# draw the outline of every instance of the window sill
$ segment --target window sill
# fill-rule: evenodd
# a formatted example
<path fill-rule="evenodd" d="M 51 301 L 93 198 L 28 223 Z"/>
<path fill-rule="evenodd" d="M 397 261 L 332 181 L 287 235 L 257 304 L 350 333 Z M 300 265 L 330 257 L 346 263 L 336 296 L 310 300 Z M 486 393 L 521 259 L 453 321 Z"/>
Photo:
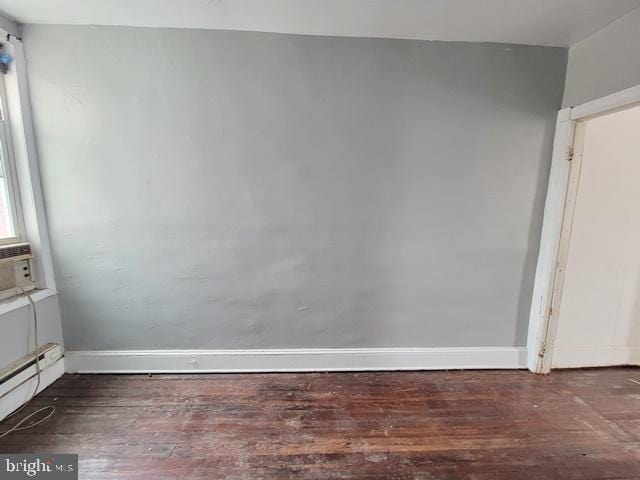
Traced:
<path fill-rule="evenodd" d="M 17 296 L 3 300 L 0 304 L 0 315 L 2 315 L 31 304 L 30 303 L 26 293 Z M 58 293 L 54 290 L 48 289 L 41 289 L 30 292 L 32 300 L 37 303 L 37 302 L 55 295 Z"/>

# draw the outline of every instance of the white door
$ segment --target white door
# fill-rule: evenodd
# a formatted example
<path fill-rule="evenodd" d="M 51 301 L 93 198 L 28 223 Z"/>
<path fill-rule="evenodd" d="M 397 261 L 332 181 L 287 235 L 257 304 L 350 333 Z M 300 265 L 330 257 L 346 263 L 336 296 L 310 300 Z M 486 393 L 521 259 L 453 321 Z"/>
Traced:
<path fill-rule="evenodd" d="M 583 155 L 563 286 L 558 315 L 558 323 L 552 360 L 552 368 L 633 364 L 640 364 L 640 106 L 588 120 L 585 127 Z"/>

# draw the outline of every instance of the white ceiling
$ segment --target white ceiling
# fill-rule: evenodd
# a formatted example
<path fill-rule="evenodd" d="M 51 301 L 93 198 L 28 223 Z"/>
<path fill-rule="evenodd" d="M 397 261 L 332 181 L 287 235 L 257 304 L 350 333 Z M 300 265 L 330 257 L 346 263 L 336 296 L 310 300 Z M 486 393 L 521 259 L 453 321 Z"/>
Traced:
<path fill-rule="evenodd" d="M 497 42 L 535 45 L 568 46 L 584 38 L 632 10 L 640 6 L 640 0 L 0 0 L 0 10 L 21 23 L 114 25 L 242 30 L 322 35 L 402 38 L 436 40 Z"/>

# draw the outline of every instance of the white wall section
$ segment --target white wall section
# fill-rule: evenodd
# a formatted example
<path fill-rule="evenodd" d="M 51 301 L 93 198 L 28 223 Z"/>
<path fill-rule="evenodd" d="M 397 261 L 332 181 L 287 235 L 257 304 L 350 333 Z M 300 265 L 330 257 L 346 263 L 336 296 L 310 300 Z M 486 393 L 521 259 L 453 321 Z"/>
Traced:
<path fill-rule="evenodd" d="M 640 43 L 640 9 L 635 10 L 571 47 L 569 51 L 569 58 L 563 106 L 573 106 L 608 95 L 633 86 L 640 85 L 640 57 L 638 50 Z"/>
<path fill-rule="evenodd" d="M 8 109 L 7 115 L 11 133 L 11 146 L 16 168 L 25 227 L 26 240 L 31 243 L 34 258 L 32 262 L 32 273 L 39 289 L 29 293 L 34 305 L 24 296 L 13 298 L 0 303 L 0 367 L 4 367 L 35 350 L 35 317 L 37 313 L 38 335 L 38 346 L 48 343 L 58 343 L 64 349 L 61 319 L 48 235 L 47 225 L 32 127 L 26 76 L 26 68 L 21 41 L 13 37 L 7 42 L 5 33 L 18 34 L 14 24 L 0 21 L 0 28 L 6 28 L 3 34 L 4 51 L 14 56 L 9 71 L 4 77 Z M 1 399 L 0 404 L 0 419 L 29 399 L 35 387 L 35 381 L 26 383 Z M 55 368 L 51 368 L 43 375 L 40 389 L 44 388 L 64 372 L 63 362 L 59 360 Z"/>
<path fill-rule="evenodd" d="M 12 35 L 18 35 L 18 26 L 15 21 L 12 20 L 3 15 L 0 15 L 0 30 Z"/>
<path fill-rule="evenodd" d="M 0 339 L 0 366 L 4 367 L 26 355 L 34 351 L 34 326 L 32 305 L 25 300 L 21 307 L 0 314 L 0 329 L 2 333 Z M 56 343 L 63 345 L 61 322 L 57 295 L 52 295 L 36 300 L 36 305 L 38 317 L 38 339 L 41 346 L 47 343 Z M 5 304 L 0 303 L 0 309 Z M 38 297 L 37 293 L 33 296 Z"/>

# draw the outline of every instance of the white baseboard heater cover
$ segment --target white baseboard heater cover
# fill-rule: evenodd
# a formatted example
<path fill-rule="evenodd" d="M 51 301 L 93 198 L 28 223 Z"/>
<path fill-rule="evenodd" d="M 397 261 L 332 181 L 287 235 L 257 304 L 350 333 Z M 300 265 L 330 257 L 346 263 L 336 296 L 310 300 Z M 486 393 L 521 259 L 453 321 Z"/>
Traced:
<path fill-rule="evenodd" d="M 37 375 L 36 361 L 38 361 L 41 372 L 62 358 L 62 351 L 60 345 L 55 343 L 48 343 L 38 349 L 38 352 L 33 352 L 21 358 L 0 370 L 0 398 L 5 396 Z"/>

